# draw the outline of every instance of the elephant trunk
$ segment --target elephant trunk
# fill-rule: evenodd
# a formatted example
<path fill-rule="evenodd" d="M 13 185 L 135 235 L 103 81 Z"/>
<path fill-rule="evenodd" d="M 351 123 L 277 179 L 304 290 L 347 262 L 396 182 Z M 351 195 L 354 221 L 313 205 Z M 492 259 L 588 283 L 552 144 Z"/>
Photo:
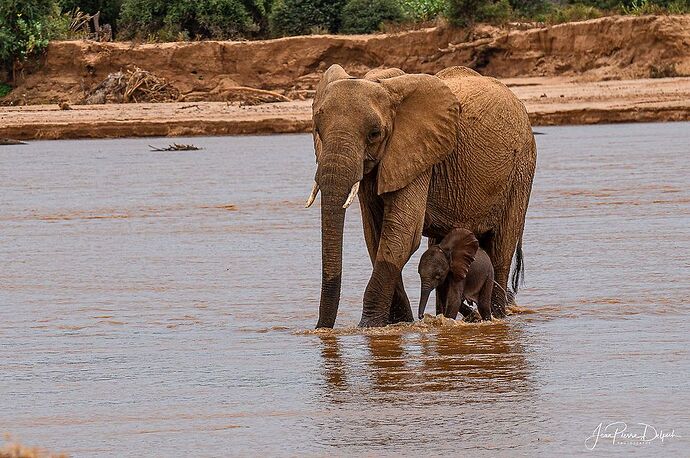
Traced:
<path fill-rule="evenodd" d="M 426 285 L 422 285 L 422 287 L 419 305 L 418 313 L 418 317 L 420 320 L 423 319 L 425 311 L 430 294 L 433 289 L 431 286 Z"/>
<path fill-rule="evenodd" d="M 362 162 L 354 152 L 354 148 L 343 148 L 342 141 L 336 154 L 331 153 L 334 149 L 324 148 L 324 153 L 319 164 L 316 177 L 321 193 L 322 255 L 322 279 L 319 314 L 317 328 L 332 328 L 335 324 L 340 298 L 342 278 L 342 256 L 344 221 L 346 208 L 352 201 L 357 192 L 357 185 L 362 176 Z"/>
<path fill-rule="evenodd" d="M 335 198 L 329 193 L 323 193 L 321 209 L 322 223 L 322 281 L 319 314 L 317 328 L 333 328 L 338 309 L 341 290 L 342 270 L 342 255 L 343 235 L 345 211 L 342 200 Z"/>

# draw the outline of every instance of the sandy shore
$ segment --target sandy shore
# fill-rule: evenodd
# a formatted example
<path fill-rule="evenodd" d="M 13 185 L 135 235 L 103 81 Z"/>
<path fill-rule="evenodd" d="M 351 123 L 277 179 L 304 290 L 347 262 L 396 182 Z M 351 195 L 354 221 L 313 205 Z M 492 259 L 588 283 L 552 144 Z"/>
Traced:
<path fill-rule="evenodd" d="M 18 107 L 0 107 L 0 136 L 24 140 L 38 139 L 105 138 L 156 136 L 224 135 L 309 132 L 311 125 L 311 100 L 246 106 L 221 102 L 200 102 L 149 104 L 124 104 L 73 106 L 68 110 L 62 110 L 56 105 L 38 105 Z M 578 82 L 564 77 L 528 78 L 503 79 L 526 105 L 533 125 L 556 125 L 690 120 L 690 77 L 593 82 Z"/>

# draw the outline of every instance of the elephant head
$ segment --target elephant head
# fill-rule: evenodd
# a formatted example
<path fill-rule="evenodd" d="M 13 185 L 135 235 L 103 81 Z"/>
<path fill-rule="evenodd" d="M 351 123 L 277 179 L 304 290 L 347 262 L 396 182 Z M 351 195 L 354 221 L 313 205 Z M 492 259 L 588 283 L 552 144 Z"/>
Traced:
<path fill-rule="evenodd" d="M 317 87 L 313 105 L 313 132 L 317 166 L 314 185 L 306 206 L 312 204 L 317 194 L 321 192 L 322 242 L 322 281 L 318 327 L 333 327 L 337 313 L 341 289 L 343 232 L 345 211 L 358 193 L 360 182 L 365 178 L 376 195 L 393 193 L 405 187 L 452 152 L 456 146 L 459 104 L 452 92 L 439 78 L 428 75 L 404 75 L 400 70 L 383 72 L 380 76 L 360 79 L 351 77 L 339 65 L 333 65 L 326 71 Z"/>
<path fill-rule="evenodd" d="M 450 253 L 446 253 L 437 245 L 433 245 L 422 255 L 418 269 L 421 282 L 421 292 L 418 313 L 419 320 L 423 318 L 430 293 L 441 284 L 445 281 L 450 269 Z"/>
<path fill-rule="evenodd" d="M 452 275 L 452 282 L 463 284 L 479 248 L 479 243 L 473 233 L 465 229 L 454 229 L 437 245 L 432 245 L 421 257 L 418 270 L 421 281 L 421 292 L 418 315 L 422 320 L 430 292 L 446 280 L 448 275 Z"/>

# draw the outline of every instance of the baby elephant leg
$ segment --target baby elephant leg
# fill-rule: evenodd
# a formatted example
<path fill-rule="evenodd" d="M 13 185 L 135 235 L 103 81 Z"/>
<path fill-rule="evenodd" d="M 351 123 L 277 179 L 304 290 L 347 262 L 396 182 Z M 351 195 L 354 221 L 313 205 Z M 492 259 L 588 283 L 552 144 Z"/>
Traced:
<path fill-rule="evenodd" d="M 444 314 L 447 307 L 448 288 L 449 283 L 447 279 L 436 287 L 436 315 Z"/>
<path fill-rule="evenodd" d="M 483 320 L 490 321 L 492 318 L 491 310 L 492 298 L 493 282 L 490 280 L 485 283 L 479 295 L 478 306 L 478 310 L 480 315 Z"/>
<path fill-rule="evenodd" d="M 466 304 L 463 299 L 460 306 L 460 311 L 464 317 L 464 321 L 469 322 L 474 322 L 481 321 L 481 317 L 473 308 Z"/>
<path fill-rule="evenodd" d="M 460 289 L 459 285 L 451 281 L 446 291 L 446 304 L 444 312 L 445 317 L 455 319 L 457 316 L 461 306 L 462 302 L 462 293 L 458 290 Z"/>

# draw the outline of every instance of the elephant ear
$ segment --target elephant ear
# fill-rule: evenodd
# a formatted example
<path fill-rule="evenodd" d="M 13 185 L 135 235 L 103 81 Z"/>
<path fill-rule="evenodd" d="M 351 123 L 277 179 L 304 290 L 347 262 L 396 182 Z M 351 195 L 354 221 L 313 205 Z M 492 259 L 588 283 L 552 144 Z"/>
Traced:
<path fill-rule="evenodd" d="M 442 161 L 455 149 L 457 142 L 459 115 L 459 102 L 448 86 L 441 79 L 430 75 L 419 74 L 415 75 L 404 75 L 380 80 L 381 85 L 387 90 L 393 101 L 395 113 L 392 130 L 379 163 L 378 176 L 378 194 L 395 191 L 406 186 L 422 173 Z"/>
<path fill-rule="evenodd" d="M 470 266 L 475 259 L 479 247 L 479 243 L 473 233 L 464 229 L 456 229 L 457 233 L 457 237 L 451 249 L 450 268 L 456 278 L 465 278 L 469 270 Z"/>
<path fill-rule="evenodd" d="M 323 101 L 328 85 L 333 82 L 338 80 L 352 78 L 339 64 L 333 64 L 325 71 L 316 88 L 316 90 L 312 105 L 312 113 L 315 114 Z M 317 163 L 319 159 L 321 150 L 321 141 L 317 133 L 314 124 L 312 128 L 316 158 Z"/>

